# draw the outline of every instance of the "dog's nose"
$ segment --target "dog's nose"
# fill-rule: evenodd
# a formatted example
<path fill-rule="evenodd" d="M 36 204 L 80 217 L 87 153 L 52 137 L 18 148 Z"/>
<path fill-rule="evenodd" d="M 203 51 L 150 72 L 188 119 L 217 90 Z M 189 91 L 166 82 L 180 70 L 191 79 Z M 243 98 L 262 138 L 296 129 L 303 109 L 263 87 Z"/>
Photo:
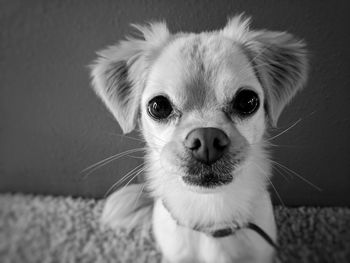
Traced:
<path fill-rule="evenodd" d="M 186 137 L 184 143 L 185 147 L 192 151 L 194 158 L 200 162 L 207 164 L 211 164 L 215 162 L 222 157 L 230 142 L 228 137 L 222 130 L 215 128 L 210 127 L 208 128 L 198 128 L 191 131 Z"/>

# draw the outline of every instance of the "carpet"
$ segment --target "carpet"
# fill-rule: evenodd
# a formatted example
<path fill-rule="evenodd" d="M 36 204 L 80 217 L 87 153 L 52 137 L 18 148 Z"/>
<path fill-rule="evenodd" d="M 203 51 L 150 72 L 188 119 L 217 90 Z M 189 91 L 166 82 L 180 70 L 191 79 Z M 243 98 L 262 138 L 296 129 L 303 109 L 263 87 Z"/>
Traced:
<path fill-rule="evenodd" d="M 121 229 L 116 231 L 100 225 L 98 220 L 103 206 L 104 201 L 88 199 L 65 197 L 39 196 L 16 194 L 0 194 L 0 263 L 21 262 L 117 262 L 160 262 L 161 256 L 155 245 L 150 229 L 139 229 L 129 233 Z M 279 239 L 280 249 L 277 254 L 281 262 L 350 262 L 350 208 L 342 207 L 327 207 L 323 208 L 311 207 L 303 207 L 291 208 L 276 206 L 275 211 L 276 219 L 279 231 Z"/>

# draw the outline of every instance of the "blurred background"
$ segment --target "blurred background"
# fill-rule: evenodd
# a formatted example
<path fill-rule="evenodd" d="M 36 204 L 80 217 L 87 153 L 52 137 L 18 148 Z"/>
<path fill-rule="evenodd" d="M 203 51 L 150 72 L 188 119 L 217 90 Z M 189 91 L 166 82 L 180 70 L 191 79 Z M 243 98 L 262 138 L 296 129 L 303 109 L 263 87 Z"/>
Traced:
<path fill-rule="evenodd" d="M 80 172 L 92 164 L 118 153 L 143 146 L 139 141 L 122 136 L 119 126 L 91 89 L 88 66 L 96 56 L 94 52 L 118 41 L 131 32 L 130 23 L 141 23 L 154 20 L 165 20 L 171 32 L 213 30 L 223 27 L 228 16 L 243 12 L 253 17 L 252 28 L 288 31 L 305 40 L 310 51 L 311 70 L 307 87 L 282 114 L 278 129 L 272 131 L 271 136 L 281 134 L 274 139 L 273 159 L 281 165 L 275 165 L 273 182 L 275 189 L 271 188 L 275 203 L 281 203 L 275 192 L 277 190 L 286 205 L 350 205 L 350 104 L 349 61 L 350 55 L 349 8 L 345 1 L 251 1 L 247 0 L 225 1 L 146 1 L 80 0 L 72 1 L 50 0 L 30 1 L 0 0 L 0 191 L 39 194 L 66 195 L 102 198 L 111 185 L 143 161 L 135 156 L 120 158 L 88 174 Z M 127 136 L 138 137 L 137 132 Z"/>

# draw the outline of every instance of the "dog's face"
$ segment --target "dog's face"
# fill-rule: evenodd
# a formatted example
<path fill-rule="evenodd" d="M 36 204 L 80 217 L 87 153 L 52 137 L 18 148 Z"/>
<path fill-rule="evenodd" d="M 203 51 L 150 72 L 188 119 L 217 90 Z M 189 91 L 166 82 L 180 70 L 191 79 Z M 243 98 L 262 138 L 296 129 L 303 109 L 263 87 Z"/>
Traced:
<path fill-rule="evenodd" d="M 222 30 L 197 34 L 170 34 L 164 23 L 151 24 L 147 27 L 135 26 L 144 35 L 144 40 L 130 39 L 99 53 L 100 57 L 92 67 L 93 82 L 95 90 L 119 122 L 124 132 L 132 131 L 138 122 L 148 146 L 147 165 L 149 186 L 154 195 L 161 198 L 172 206 L 176 215 L 196 213 L 196 218 L 214 220 L 217 211 L 225 212 L 223 199 L 231 207 L 238 207 L 226 213 L 227 220 L 238 214 L 245 216 L 249 213 L 250 205 L 266 187 L 270 173 L 269 161 L 265 149 L 264 137 L 267 127 L 275 125 L 284 107 L 302 86 L 306 78 L 307 68 L 305 44 L 287 33 L 249 30 L 249 20 L 239 16 L 230 20 Z M 214 204 L 211 218 L 204 199 Z"/>
<path fill-rule="evenodd" d="M 229 39 L 215 34 L 203 34 L 184 36 L 175 40 L 166 47 L 153 64 L 141 99 L 141 117 L 143 133 L 150 148 L 152 159 L 159 162 L 163 173 L 161 177 L 164 184 L 168 183 L 172 185 L 177 180 L 189 189 L 196 191 L 220 191 L 219 187 L 232 183 L 237 171 L 248 159 L 249 153 L 260 144 L 265 131 L 265 127 L 264 92 L 250 64 L 241 47 Z M 168 176 L 168 180 L 163 179 Z"/>

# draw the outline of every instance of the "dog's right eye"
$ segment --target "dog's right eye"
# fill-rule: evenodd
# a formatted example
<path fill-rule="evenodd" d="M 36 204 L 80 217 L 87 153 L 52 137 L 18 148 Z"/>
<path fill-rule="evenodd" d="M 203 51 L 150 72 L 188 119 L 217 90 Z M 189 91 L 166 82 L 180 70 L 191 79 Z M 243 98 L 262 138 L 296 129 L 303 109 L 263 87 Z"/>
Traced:
<path fill-rule="evenodd" d="M 155 97 L 149 101 L 147 109 L 149 115 L 153 118 L 157 120 L 162 120 L 166 119 L 170 116 L 173 111 L 173 108 L 169 100 L 164 96 L 157 96 Z"/>

